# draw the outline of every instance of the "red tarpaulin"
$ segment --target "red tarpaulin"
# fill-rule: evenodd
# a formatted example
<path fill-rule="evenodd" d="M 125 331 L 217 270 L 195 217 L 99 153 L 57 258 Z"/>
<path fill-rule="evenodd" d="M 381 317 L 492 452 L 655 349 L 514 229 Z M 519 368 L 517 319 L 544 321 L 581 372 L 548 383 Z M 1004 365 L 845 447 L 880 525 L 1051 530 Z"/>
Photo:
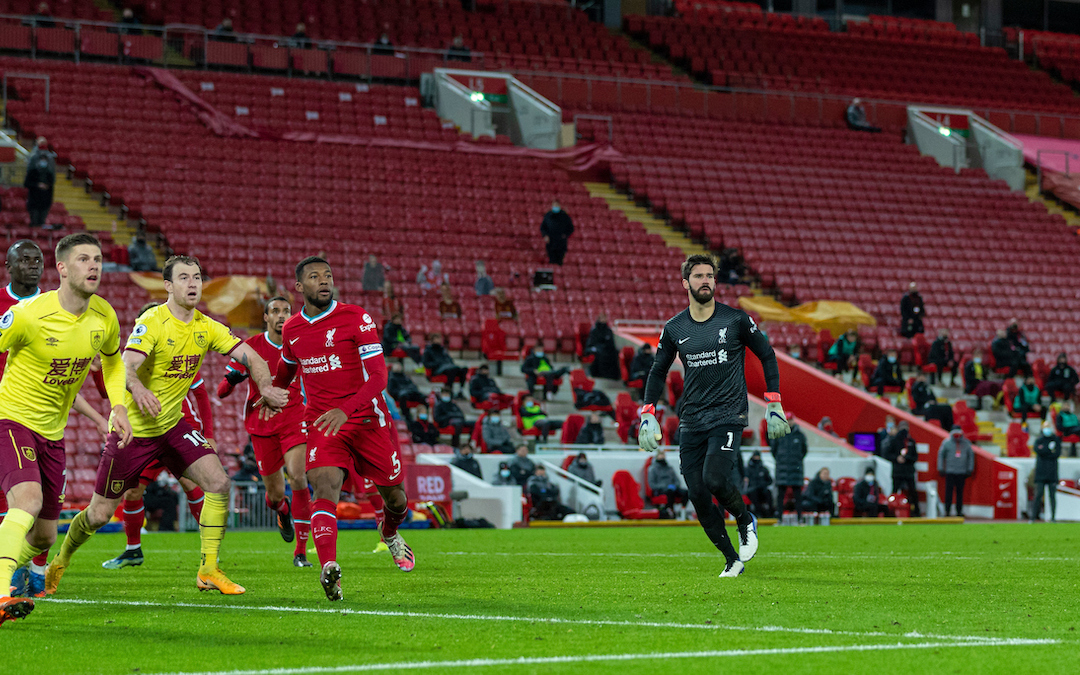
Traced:
<path fill-rule="evenodd" d="M 1021 134 L 1012 135 L 1023 144 L 1023 154 L 1026 162 L 1042 169 L 1042 189 L 1047 190 L 1063 201 L 1080 209 L 1080 141 Z"/>

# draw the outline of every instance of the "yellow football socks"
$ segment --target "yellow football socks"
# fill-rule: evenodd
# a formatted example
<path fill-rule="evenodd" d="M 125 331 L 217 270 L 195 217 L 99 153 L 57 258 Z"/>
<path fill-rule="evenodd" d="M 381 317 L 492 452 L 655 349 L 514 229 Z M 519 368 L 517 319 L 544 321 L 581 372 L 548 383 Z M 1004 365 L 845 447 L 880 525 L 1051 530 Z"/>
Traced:
<path fill-rule="evenodd" d="M 53 563 L 61 567 L 69 566 L 71 557 L 77 549 L 87 541 L 95 533 L 87 525 L 85 510 L 79 512 L 71 522 L 69 529 L 58 554 L 53 558 Z"/>
<path fill-rule="evenodd" d="M 10 508 L 4 520 L 0 525 L 0 584 L 0 595 L 6 595 L 10 584 L 11 578 L 18 567 L 18 561 L 23 550 L 27 535 L 36 518 L 28 512 L 15 508 Z"/>
<path fill-rule="evenodd" d="M 222 539 L 225 533 L 228 509 L 228 495 L 206 492 L 200 520 L 201 558 L 200 572 L 212 572 L 218 568 L 218 555 Z"/>
<path fill-rule="evenodd" d="M 40 549 L 33 546 L 27 541 L 24 538 L 23 546 L 17 561 L 17 568 L 25 566 L 34 558 L 43 552 L 44 549 Z"/>

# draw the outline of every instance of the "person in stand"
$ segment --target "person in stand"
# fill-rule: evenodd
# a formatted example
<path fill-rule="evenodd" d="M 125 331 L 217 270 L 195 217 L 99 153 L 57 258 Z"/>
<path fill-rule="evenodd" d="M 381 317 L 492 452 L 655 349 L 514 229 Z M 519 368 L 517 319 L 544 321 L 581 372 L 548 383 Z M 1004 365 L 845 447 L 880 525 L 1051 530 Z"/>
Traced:
<path fill-rule="evenodd" d="M 948 438 L 942 442 L 938 455 L 937 467 L 938 473 L 944 476 L 945 482 L 944 498 L 946 518 L 952 513 L 954 493 L 957 515 L 963 518 L 963 492 L 966 480 L 974 471 L 974 452 L 971 442 L 963 436 L 962 430 L 959 425 L 954 425 Z"/>
<path fill-rule="evenodd" d="M 312 41 L 308 36 L 306 30 L 306 24 L 302 23 L 297 23 L 292 38 L 293 47 L 299 49 L 310 49 L 312 45 Z"/>
<path fill-rule="evenodd" d="M 550 211 L 544 215 L 540 230 L 545 243 L 547 253 L 550 264 L 562 265 L 568 248 L 568 240 L 574 232 L 574 227 L 571 217 L 561 207 L 559 200 L 554 200 Z"/>
<path fill-rule="evenodd" d="M 759 517 L 773 517 L 773 500 L 769 487 L 773 481 L 768 469 L 763 463 L 760 451 L 754 451 L 746 467 L 743 489 L 744 493 L 750 500 L 750 509 Z"/>
<path fill-rule="evenodd" d="M 383 32 L 377 40 L 371 52 L 376 55 L 391 56 L 395 53 L 394 46 L 388 32 Z"/>
<path fill-rule="evenodd" d="M 439 333 L 432 333 L 423 354 L 423 365 L 430 373 L 430 377 L 443 376 L 447 378 L 448 393 L 453 393 L 457 384 L 456 397 L 464 398 L 463 392 L 467 377 L 468 369 L 457 365 L 443 345 L 443 336 Z"/>
<path fill-rule="evenodd" d="M 529 447 L 523 444 L 516 448 L 514 458 L 510 460 L 509 467 L 514 483 L 520 486 L 525 487 L 529 478 L 535 473 L 536 465 L 529 457 Z"/>
<path fill-rule="evenodd" d="M 1031 366 L 1027 361 L 1027 351 L 1010 338 L 1007 330 L 998 330 L 994 339 L 991 344 L 991 350 L 995 360 L 997 368 L 1008 368 L 1007 377 L 1015 377 L 1018 372 L 1026 377 L 1032 374 Z"/>
<path fill-rule="evenodd" d="M 209 35 L 209 39 L 218 42 L 236 42 L 237 40 L 233 25 L 231 18 L 225 17 L 220 23 Z"/>
<path fill-rule="evenodd" d="M 856 484 L 853 491 L 854 511 L 854 517 L 876 517 L 888 514 L 888 508 L 886 504 L 880 503 L 883 496 L 882 488 L 877 482 L 873 468 L 868 468 L 865 473 L 864 478 Z"/>
<path fill-rule="evenodd" d="M 892 457 L 892 492 L 897 493 L 903 493 L 908 499 L 912 516 L 917 517 L 921 516 L 916 482 L 918 454 L 915 440 L 910 437 L 906 424 L 901 430 L 902 438 L 895 444 L 896 452 Z"/>
<path fill-rule="evenodd" d="M 864 106 L 860 98 L 854 98 L 846 109 L 845 118 L 850 129 L 858 131 L 862 131 L 874 133 L 880 133 L 882 129 L 869 123 L 867 114 Z"/>
<path fill-rule="evenodd" d="M 911 388 L 911 394 L 914 405 L 912 412 L 923 417 L 928 420 L 937 419 L 943 429 L 951 428 L 954 420 L 951 407 L 944 404 L 939 404 L 933 390 L 928 383 L 926 374 L 920 372 L 915 378 Z"/>
<path fill-rule="evenodd" d="M 914 281 L 909 284 L 909 290 L 902 298 L 900 303 L 901 325 L 900 333 L 903 337 L 910 338 L 917 334 L 924 334 L 924 326 L 925 312 L 923 300 L 917 289 L 917 285 Z"/>
<path fill-rule="evenodd" d="M 651 343 L 646 342 L 641 345 L 635 354 L 629 369 L 629 381 L 640 380 L 644 381 L 647 377 L 652 368 L 654 357 Z"/>
<path fill-rule="evenodd" d="M 658 448 L 654 459 L 649 468 L 647 478 L 650 489 L 655 496 L 666 496 L 666 502 L 660 506 L 660 517 L 664 519 L 674 518 L 674 507 L 678 504 L 687 504 L 689 497 L 688 491 L 682 487 L 676 471 L 666 459 L 666 451 Z"/>
<path fill-rule="evenodd" d="M 466 442 L 462 447 L 455 452 L 455 456 L 450 462 L 451 465 L 469 473 L 482 480 L 483 480 L 482 470 L 479 463 L 473 455 L 473 449 L 470 443 Z"/>
<path fill-rule="evenodd" d="M 805 433 L 789 419 L 790 433 L 778 439 L 769 439 L 770 450 L 775 460 L 776 482 L 778 494 L 778 510 L 786 510 L 786 496 L 790 490 L 797 515 L 801 516 L 802 506 L 800 497 L 803 487 L 805 473 L 804 459 L 809 450 Z"/>
<path fill-rule="evenodd" d="M 395 314 L 403 314 L 403 306 L 401 301 L 396 295 L 392 282 L 388 280 L 383 284 L 383 296 L 381 304 L 381 309 L 383 317 L 391 317 Z"/>
<path fill-rule="evenodd" d="M 547 400 L 551 401 L 558 390 L 557 381 L 570 370 L 565 367 L 555 369 L 546 355 L 542 346 L 537 345 L 533 348 L 532 353 L 522 362 L 521 371 L 525 376 L 527 388 L 530 394 L 534 392 L 538 382 L 538 378 L 542 376 L 545 380 L 544 388 Z"/>
<path fill-rule="evenodd" d="M 513 321 L 518 321 L 518 315 L 514 301 L 506 294 L 505 289 L 500 287 L 494 289 L 493 293 L 494 299 L 494 310 L 495 318 L 500 321 L 512 320 Z"/>
<path fill-rule="evenodd" d="M 996 398 L 1003 388 L 1000 382 L 989 380 L 989 369 L 983 362 L 983 351 L 977 348 L 972 351 L 972 358 L 964 365 L 963 372 L 964 389 L 965 393 L 976 397 L 974 409 L 981 411 L 984 397 Z"/>
<path fill-rule="evenodd" d="M 934 385 L 936 376 L 940 376 L 943 385 L 945 372 L 951 373 L 951 382 L 955 382 L 959 371 L 959 362 L 954 351 L 947 329 L 940 329 L 936 340 L 931 345 L 928 356 L 927 361 L 936 366 L 936 373 L 932 373 L 930 383 Z"/>
<path fill-rule="evenodd" d="M 1077 386 L 1080 380 L 1076 370 L 1068 362 L 1068 356 L 1064 351 L 1057 355 L 1056 365 L 1050 371 L 1045 383 L 1046 393 L 1053 399 L 1057 398 L 1070 399 L 1075 396 Z"/>
<path fill-rule="evenodd" d="M 1073 400 L 1069 399 L 1061 407 L 1056 417 L 1056 426 L 1058 433 L 1062 436 L 1080 435 L 1080 419 L 1076 414 Z"/>
<path fill-rule="evenodd" d="M 448 48 L 445 60 L 450 61 L 471 62 L 471 51 L 465 44 L 462 35 L 456 35 L 453 39 L 450 47 Z"/>
<path fill-rule="evenodd" d="M 433 416 L 435 424 L 440 430 L 449 429 L 452 436 L 451 443 L 455 448 L 459 447 L 462 430 L 471 430 L 475 424 L 475 420 L 467 420 L 464 413 L 453 401 L 448 391 L 443 391 L 440 396 L 435 408 Z"/>
<path fill-rule="evenodd" d="M 857 331 L 853 329 L 846 332 L 843 337 L 837 340 L 830 346 L 826 358 L 826 363 L 835 363 L 837 367 L 837 373 L 841 375 L 849 371 L 854 372 L 857 367 L 858 355 L 861 348 Z"/>
<path fill-rule="evenodd" d="M 402 350 L 418 365 L 422 365 L 423 358 L 418 346 L 411 342 L 410 332 L 403 326 L 403 315 L 399 312 L 395 312 L 384 326 L 382 337 L 382 343 L 384 351 L 388 356 L 398 349 Z"/>
<path fill-rule="evenodd" d="M 531 518 L 539 520 L 561 520 L 572 511 L 560 503 L 560 488 L 549 480 L 544 465 L 537 465 L 534 473 L 527 481 L 526 490 L 532 501 Z"/>
<path fill-rule="evenodd" d="M 38 153 L 32 164 L 27 167 L 23 185 L 27 190 L 26 206 L 29 214 L 31 227 L 44 227 L 53 202 L 53 195 L 56 178 L 55 164 L 51 166 L 51 160 L 43 154 Z"/>
<path fill-rule="evenodd" d="M 802 495 L 803 511 L 809 511 L 813 513 L 827 513 L 831 515 L 834 513 L 833 490 L 828 468 L 822 468 L 808 484 Z"/>
<path fill-rule="evenodd" d="M 879 396 L 883 396 L 885 388 L 890 387 L 903 387 L 905 383 L 901 371 L 897 356 L 896 350 L 889 350 L 884 358 L 880 360 L 870 380 L 870 390 L 876 389 Z"/>
<path fill-rule="evenodd" d="M 602 481 L 596 478 L 594 469 L 589 461 L 585 452 L 581 452 L 569 466 L 567 470 L 569 473 L 585 481 L 598 486 L 602 486 Z"/>
<path fill-rule="evenodd" d="M 1046 411 L 1042 404 L 1042 395 L 1033 377 L 1030 376 L 1025 379 L 1024 385 L 1018 388 L 1013 404 L 1013 410 L 1021 416 L 1021 419 L 1026 419 L 1030 415 L 1035 415 L 1044 420 Z"/>
<path fill-rule="evenodd" d="M 441 296 L 438 309 L 441 320 L 453 320 L 462 318 L 463 311 L 459 302 L 454 298 L 452 289 L 449 285 L 444 283 L 440 288 L 440 292 Z"/>
<path fill-rule="evenodd" d="M 574 441 L 575 444 L 584 445 L 604 445 L 605 441 L 603 427 L 601 421 L 601 417 L 599 412 L 593 411 L 589 416 L 587 423 L 582 427 Z"/>
<path fill-rule="evenodd" d="M 1058 461 L 1062 454 L 1062 438 L 1056 434 L 1054 428 L 1048 421 L 1044 421 L 1041 428 L 1041 434 L 1036 440 L 1033 448 L 1036 458 L 1034 476 L 1035 498 L 1034 511 L 1030 518 L 1032 522 L 1039 520 L 1042 511 L 1044 491 L 1049 491 L 1050 516 L 1051 522 L 1056 522 L 1056 492 L 1059 478 L 1058 473 Z"/>
<path fill-rule="evenodd" d="M 510 430 L 502 424 L 502 418 L 498 410 L 484 416 L 481 426 L 481 433 L 488 452 L 492 453 L 513 454 L 515 446 Z"/>
<path fill-rule="evenodd" d="M 595 358 L 590 365 L 590 376 L 615 380 L 620 378 L 619 356 L 613 333 L 607 322 L 607 315 L 601 312 L 589 334 L 584 350 L 585 355 L 594 354 Z"/>
<path fill-rule="evenodd" d="M 478 297 L 490 295 L 494 289 L 494 282 L 487 272 L 485 263 L 482 261 L 476 261 L 475 265 L 476 275 L 476 280 L 474 283 L 474 291 Z"/>
<path fill-rule="evenodd" d="M 476 406 L 486 403 L 493 405 L 495 409 L 500 410 L 511 406 L 514 400 L 513 396 L 503 393 L 491 376 L 489 365 L 483 362 L 477 369 L 469 384 L 469 390 L 470 396 Z"/>
<path fill-rule="evenodd" d="M 362 289 L 366 292 L 375 292 L 383 290 L 386 282 L 385 275 L 385 268 L 378 260 L 375 254 L 370 254 L 367 261 L 364 266 L 362 277 Z"/>
<path fill-rule="evenodd" d="M 408 403 L 420 404 L 426 401 L 425 397 L 408 376 L 404 372 L 401 363 L 394 362 L 390 366 L 390 372 L 388 377 L 387 392 L 408 419 Z"/>
<path fill-rule="evenodd" d="M 564 421 L 549 418 L 547 414 L 533 396 L 529 395 L 523 398 L 520 406 L 519 413 L 523 427 L 526 431 L 537 428 L 541 442 L 546 442 L 548 437 L 553 431 L 561 429 Z"/>
<path fill-rule="evenodd" d="M 158 267 L 156 255 L 154 251 L 147 242 L 144 234 L 140 232 L 134 238 L 128 249 L 129 259 L 129 263 L 133 271 L 158 271 Z"/>
<path fill-rule="evenodd" d="M 499 463 L 497 474 L 491 483 L 496 486 L 517 486 L 518 484 L 514 479 L 510 467 L 510 463 L 505 461 Z"/>

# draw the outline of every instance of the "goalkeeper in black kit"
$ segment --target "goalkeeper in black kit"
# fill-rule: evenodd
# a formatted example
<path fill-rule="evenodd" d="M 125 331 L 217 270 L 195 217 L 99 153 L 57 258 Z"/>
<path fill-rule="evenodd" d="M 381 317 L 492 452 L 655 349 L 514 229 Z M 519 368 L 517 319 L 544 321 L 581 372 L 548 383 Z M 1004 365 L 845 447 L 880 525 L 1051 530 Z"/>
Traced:
<path fill-rule="evenodd" d="M 737 577 L 758 549 L 757 520 L 745 507 L 739 488 L 732 479 L 743 430 L 747 425 L 748 402 L 744 366 L 744 349 L 749 348 L 762 363 L 766 384 L 768 438 L 779 438 L 791 432 L 780 402 L 778 364 L 767 338 L 744 311 L 714 302 L 716 266 L 710 255 L 691 255 L 682 265 L 683 286 L 689 295 L 689 308 L 666 322 L 646 385 L 638 441 L 642 450 L 655 452 L 663 436 L 653 408 L 664 387 L 666 375 L 677 354 L 685 368 L 685 384 L 677 411 L 680 421 L 680 464 L 689 495 L 705 533 L 727 560 L 721 578 Z M 736 518 L 740 545 L 737 554 L 725 528 L 723 513 L 713 502 L 714 495 L 719 504 Z"/>

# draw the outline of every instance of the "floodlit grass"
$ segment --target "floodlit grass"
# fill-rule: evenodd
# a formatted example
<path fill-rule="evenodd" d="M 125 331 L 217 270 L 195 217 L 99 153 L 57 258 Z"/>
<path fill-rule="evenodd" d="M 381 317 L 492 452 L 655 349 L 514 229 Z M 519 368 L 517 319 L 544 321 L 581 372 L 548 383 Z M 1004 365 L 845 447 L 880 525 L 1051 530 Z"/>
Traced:
<path fill-rule="evenodd" d="M 396 671 L 510 673 L 650 672 L 829 673 L 1074 672 L 1078 656 L 1080 529 L 1079 525 L 973 524 L 958 526 L 847 526 L 761 529 L 761 551 L 739 579 L 718 579 L 723 562 L 698 528 L 649 528 L 486 531 L 405 531 L 418 559 L 414 573 L 399 573 L 387 553 L 369 554 L 376 541 L 373 531 L 343 531 L 339 545 L 345 601 L 330 604 L 318 583 L 318 570 L 291 567 L 291 548 L 274 533 L 228 533 L 222 553 L 222 569 L 249 590 L 243 597 L 224 597 L 195 590 L 198 537 L 188 534 L 151 534 L 144 538 L 145 565 L 114 572 L 99 566 L 124 548 L 121 535 L 98 535 L 79 551 L 54 598 L 40 601 L 30 618 L 0 627 L 6 673 L 48 675 L 251 671 L 255 673 Z"/>

